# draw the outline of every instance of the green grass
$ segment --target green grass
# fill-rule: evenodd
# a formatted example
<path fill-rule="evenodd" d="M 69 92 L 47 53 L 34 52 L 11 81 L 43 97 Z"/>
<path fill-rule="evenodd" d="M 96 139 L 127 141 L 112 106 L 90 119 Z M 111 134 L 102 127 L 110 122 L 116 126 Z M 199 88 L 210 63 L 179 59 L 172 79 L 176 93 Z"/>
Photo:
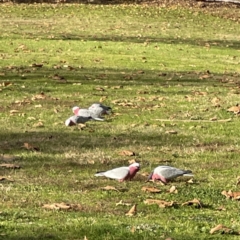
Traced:
<path fill-rule="evenodd" d="M 240 32 L 239 23 L 228 18 L 229 9 L 218 9 L 219 13 L 210 9 L 163 7 L 136 5 L 14 5 L 2 4 L 0 10 L 0 60 L 0 125 L 0 144 L 1 162 L 21 165 L 20 169 L 0 168 L 0 175 L 8 179 L 1 182 L 0 239 L 89 239 L 181 239 L 238 239 L 234 234 L 217 232 L 210 235 L 209 230 L 220 223 L 236 231 L 240 231 L 239 214 L 239 201 L 227 199 L 220 193 L 224 190 L 240 191 L 236 181 L 239 175 L 239 125 L 238 116 L 226 110 L 239 102 L 239 40 Z M 106 117 L 106 122 L 88 122 L 85 127 L 65 127 L 64 122 L 71 114 L 71 108 L 76 105 L 86 107 L 99 100 L 113 108 L 114 114 Z M 193 170 L 195 176 L 192 184 L 186 182 L 184 178 L 177 179 L 165 186 L 145 182 L 146 176 L 154 167 L 165 164 Z M 141 170 L 132 182 L 120 183 L 106 179 L 93 177 L 96 171 L 127 165 L 134 159 L 141 163 Z M 43 210 L 42 205 L 62 202 L 81 205 L 81 210 Z M 160 208 L 156 205 L 147 205 L 143 202 L 149 198 L 177 202 L 174 207 Z M 155 186 L 163 190 L 156 195 L 141 191 L 142 186 Z M 201 201 L 202 207 L 180 205 L 195 198 Z M 125 215 L 133 204 L 137 204 L 137 214 L 131 217 Z M 132 150 L 136 155 L 131 157 L 118 154 L 124 150 Z M 115 187 L 121 191 L 104 191 L 100 188 L 109 185 Z M 24 143 L 29 143 L 41 151 L 32 151 L 24 148 Z M 179 192 L 171 195 L 168 191 L 173 184 Z M 116 205 L 120 200 L 130 203 L 130 206 Z M 55 74 L 62 76 L 65 80 L 54 80 Z M 221 206 L 225 207 L 225 211 L 216 210 Z M 44 98 L 39 98 L 39 93 L 44 93 Z M 33 65 L 42 64 L 41 68 Z M 171 134 L 172 129 L 178 133 Z"/>

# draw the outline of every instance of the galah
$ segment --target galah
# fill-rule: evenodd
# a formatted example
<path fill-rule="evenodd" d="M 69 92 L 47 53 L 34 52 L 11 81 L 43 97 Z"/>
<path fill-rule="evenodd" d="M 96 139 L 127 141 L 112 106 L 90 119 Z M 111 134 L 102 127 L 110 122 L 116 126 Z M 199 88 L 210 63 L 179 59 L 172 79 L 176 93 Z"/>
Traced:
<path fill-rule="evenodd" d="M 136 162 L 127 167 L 128 166 L 125 166 L 121 167 L 112 169 L 104 172 L 99 172 L 94 175 L 97 176 L 105 176 L 105 177 L 118 180 L 120 182 L 122 182 L 128 180 L 132 180 L 133 178 L 139 170 L 140 168 L 140 164 Z"/>
<path fill-rule="evenodd" d="M 110 114 L 112 112 L 112 108 L 104 105 L 100 103 L 96 103 L 92 104 L 88 109 L 93 113 L 93 116 L 101 117 L 103 115 Z"/>
<path fill-rule="evenodd" d="M 160 166 L 156 167 L 150 175 L 149 174 L 148 180 L 152 180 L 150 179 L 154 180 L 152 181 L 159 180 L 165 184 L 171 179 L 181 176 L 193 176 L 192 171 L 190 170 L 184 170 L 169 166 Z"/>
<path fill-rule="evenodd" d="M 84 123 L 91 120 L 91 117 L 85 117 L 79 116 L 73 115 L 75 116 L 72 116 L 65 121 L 65 125 L 67 126 L 71 126 L 76 125 L 80 123 Z"/>
<path fill-rule="evenodd" d="M 80 123 L 84 124 L 85 122 L 93 120 L 98 120 L 103 121 L 103 119 L 97 119 L 93 118 L 90 116 L 79 116 L 73 115 L 75 116 L 72 116 L 65 121 L 65 125 L 68 126 L 72 126 L 76 125 Z"/>
<path fill-rule="evenodd" d="M 77 116 L 80 116 L 84 118 L 90 118 L 90 120 L 93 120 L 104 121 L 104 119 L 99 117 L 99 116 L 94 115 L 89 109 L 84 109 L 84 108 L 82 109 L 76 106 L 72 108 L 73 113 Z"/>

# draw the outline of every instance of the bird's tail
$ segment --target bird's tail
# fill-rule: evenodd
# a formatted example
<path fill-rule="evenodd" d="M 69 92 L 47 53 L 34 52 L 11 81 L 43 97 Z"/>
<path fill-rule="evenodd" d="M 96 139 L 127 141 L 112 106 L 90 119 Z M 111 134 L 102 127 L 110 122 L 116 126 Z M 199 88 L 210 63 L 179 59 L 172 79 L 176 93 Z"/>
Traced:
<path fill-rule="evenodd" d="M 92 120 L 100 121 L 104 121 L 104 119 L 102 118 L 95 117 L 91 119 L 94 119 Z"/>
<path fill-rule="evenodd" d="M 194 176 L 194 175 L 191 170 L 186 170 L 184 174 L 182 175 L 185 176 L 190 176 L 188 177 Z"/>
<path fill-rule="evenodd" d="M 110 114 L 113 113 L 111 108 L 110 107 L 106 110 L 106 114 Z"/>
<path fill-rule="evenodd" d="M 94 175 L 97 176 L 104 176 L 104 172 L 98 172 Z"/>

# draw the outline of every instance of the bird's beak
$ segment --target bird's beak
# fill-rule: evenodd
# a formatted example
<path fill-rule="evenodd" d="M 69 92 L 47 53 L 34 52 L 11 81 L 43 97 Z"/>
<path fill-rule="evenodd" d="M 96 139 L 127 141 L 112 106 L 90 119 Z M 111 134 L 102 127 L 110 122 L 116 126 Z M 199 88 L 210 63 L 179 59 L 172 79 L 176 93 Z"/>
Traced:
<path fill-rule="evenodd" d="M 149 182 L 152 178 L 153 172 L 151 172 L 146 181 L 147 182 Z"/>

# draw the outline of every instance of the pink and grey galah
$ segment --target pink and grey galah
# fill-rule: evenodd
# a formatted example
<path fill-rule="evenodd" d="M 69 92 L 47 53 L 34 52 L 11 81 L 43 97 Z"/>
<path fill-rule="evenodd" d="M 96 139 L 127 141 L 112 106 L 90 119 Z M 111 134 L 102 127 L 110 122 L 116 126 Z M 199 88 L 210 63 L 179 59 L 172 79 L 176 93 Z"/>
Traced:
<path fill-rule="evenodd" d="M 110 114 L 112 112 L 112 108 L 108 106 L 106 106 L 100 103 L 96 103 L 92 104 L 88 109 L 94 114 L 94 116 L 102 117 L 104 115 Z"/>
<path fill-rule="evenodd" d="M 79 116 L 73 115 L 75 116 L 72 116 L 65 121 L 65 125 L 68 126 L 73 126 L 81 123 L 83 124 L 88 121 L 94 120 L 103 121 L 103 119 L 97 119 L 93 118 L 90 116 Z"/>
<path fill-rule="evenodd" d="M 76 125 L 80 123 L 84 123 L 91 120 L 91 116 L 90 118 L 88 117 L 84 117 L 73 115 L 75 116 L 72 116 L 65 121 L 65 125 L 68 126 L 72 126 Z"/>
<path fill-rule="evenodd" d="M 94 103 L 87 109 L 81 109 L 80 107 L 76 106 L 72 109 L 73 113 L 76 115 L 90 114 L 93 118 L 101 118 L 103 115 L 110 114 L 112 110 L 111 107 L 106 106 L 100 103 Z"/>
<path fill-rule="evenodd" d="M 80 108 L 76 106 L 72 108 L 72 110 L 74 114 L 74 115 L 79 116 L 86 118 L 90 118 L 90 120 L 94 120 L 103 121 L 104 119 L 98 116 L 93 114 L 89 109 Z"/>
<path fill-rule="evenodd" d="M 156 181 L 154 180 L 159 180 L 165 184 L 167 184 L 168 181 L 174 178 L 181 176 L 193 176 L 192 171 L 190 170 L 184 170 L 169 166 L 157 166 L 149 176 L 148 178 L 148 182 L 150 180 Z"/>
<path fill-rule="evenodd" d="M 115 179 L 121 182 L 128 180 L 132 180 L 133 178 L 139 170 L 140 168 L 140 164 L 135 162 L 136 163 L 134 163 L 127 167 L 127 166 L 120 167 L 116 168 L 103 172 L 99 172 L 94 175 L 96 176 L 104 176 L 111 179 Z"/>

